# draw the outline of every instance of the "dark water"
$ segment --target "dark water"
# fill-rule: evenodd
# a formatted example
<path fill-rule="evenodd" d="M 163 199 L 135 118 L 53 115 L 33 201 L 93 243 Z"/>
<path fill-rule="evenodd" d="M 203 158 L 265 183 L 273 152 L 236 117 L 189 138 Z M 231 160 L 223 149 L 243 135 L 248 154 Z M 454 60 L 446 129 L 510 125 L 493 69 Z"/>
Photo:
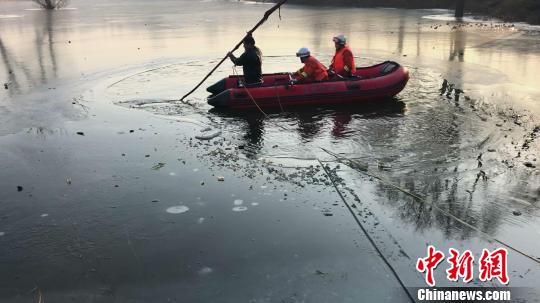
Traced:
<path fill-rule="evenodd" d="M 534 27 L 475 21 L 457 23 L 442 16 L 443 11 L 285 7 L 257 32 L 256 39 L 263 51 L 265 72 L 292 71 L 300 66 L 294 54 L 299 47 L 308 46 L 325 63 L 331 59 L 333 34 L 346 33 L 362 66 L 392 58 L 408 67 L 412 76 L 407 88 L 393 101 L 353 107 L 300 109 L 263 113 L 255 111 L 240 113 L 214 110 L 206 104 L 203 88 L 183 103 L 173 101 L 196 84 L 257 19 L 269 5 L 220 1 L 97 1 L 90 4 L 74 0 L 66 11 L 45 12 L 19 1 L 1 1 L 0 75 L 9 88 L 1 91 L 0 115 L 0 244 L 0 297 L 7 302 L 37 301 L 40 291 L 45 301 L 112 302 L 146 302 L 150 300 L 190 302 L 224 301 L 229 302 L 357 302 L 359 297 L 371 302 L 408 301 L 405 292 L 364 234 L 329 180 L 330 176 L 368 234 L 407 287 L 424 286 L 423 277 L 413 269 L 417 258 L 425 255 L 428 243 L 444 251 L 451 247 L 480 254 L 482 249 L 509 245 L 510 286 L 527 287 L 521 296 L 534 303 L 538 298 L 540 243 L 538 144 L 538 68 L 540 64 L 540 36 Z M 234 72 L 229 63 L 225 63 L 207 84 Z M 437 273 L 438 286 L 450 286 L 441 267 Z M 474 280 L 472 286 L 499 286 Z M 195 138 L 219 133 L 209 141 Z"/>

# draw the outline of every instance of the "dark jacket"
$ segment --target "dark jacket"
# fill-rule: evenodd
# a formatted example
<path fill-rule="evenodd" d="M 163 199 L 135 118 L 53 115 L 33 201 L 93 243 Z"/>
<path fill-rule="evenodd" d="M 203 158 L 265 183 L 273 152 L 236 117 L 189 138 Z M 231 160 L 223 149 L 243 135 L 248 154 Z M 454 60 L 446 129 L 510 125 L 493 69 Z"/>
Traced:
<path fill-rule="evenodd" d="M 253 84 L 262 82 L 262 71 L 261 67 L 262 63 L 260 52 L 256 47 L 251 49 L 247 49 L 241 56 L 237 58 L 232 55 L 231 59 L 235 65 L 243 67 L 243 72 L 246 84 Z"/>

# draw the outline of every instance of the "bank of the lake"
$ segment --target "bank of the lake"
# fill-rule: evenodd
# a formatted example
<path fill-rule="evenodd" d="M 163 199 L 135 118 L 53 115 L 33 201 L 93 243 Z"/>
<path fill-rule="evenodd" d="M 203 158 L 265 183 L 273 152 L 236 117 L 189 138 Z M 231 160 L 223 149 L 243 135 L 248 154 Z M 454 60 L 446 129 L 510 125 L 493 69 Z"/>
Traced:
<path fill-rule="evenodd" d="M 497 18 L 509 22 L 526 22 L 532 24 L 540 24 L 540 2 L 535 0 L 478 0 L 476 1 L 465 1 L 465 12 L 471 14 Z M 361 7 L 388 7 L 418 9 L 454 9 L 456 5 L 456 0 L 443 0 L 439 1 L 429 0 L 412 0 L 408 1 L 398 0 L 291 0 L 288 2 L 310 5 L 343 5 Z"/>

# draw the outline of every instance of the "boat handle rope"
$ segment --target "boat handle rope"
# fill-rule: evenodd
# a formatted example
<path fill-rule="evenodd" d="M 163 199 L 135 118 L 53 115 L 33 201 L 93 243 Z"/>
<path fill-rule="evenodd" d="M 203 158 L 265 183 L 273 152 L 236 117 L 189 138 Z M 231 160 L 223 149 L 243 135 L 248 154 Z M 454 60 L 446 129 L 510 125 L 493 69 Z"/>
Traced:
<path fill-rule="evenodd" d="M 237 72 L 236 67 L 237 66 L 233 65 L 233 73 L 238 79 L 239 84 L 243 87 L 253 103 L 254 103 L 259 110 L 265 117 L 266 119 L 268 116 L 268 114 L 260 107 L 247 88 L 245 83 L 243 83 L 241 78 Z"/>
<path fill-rule="evenodd" d="M 277 98 L 282 114 L 284 111 L 284 110 L 280 100 L 280 97 L 278 88 L 275 84 L 274 86 L 276 93 Z"/>
<path fill-rule="evenodd" d="M 259 106 L 255 99 L 249 91 L 249 90 L 246 86 L 242 81 L 236 70 L 236 66 L 233 65 L 233 74 L 238 77 L 238 82 L 239 80 L 240 85 L 242 85 L 244 89 L 250 98 L 251 100 L 256 106 L 259 110 L 265 117 L 266 118 L 268 118 L 268 114 Z M 272 123 L 278 127 L 284 129 L 282 130 L 290 131 L 289 129 L 279 124 L 275 123 Z M 279 100 L 279 93 L 278 95 L 278 101 L 281 108 L 281 103 Z M 283 109 L 282 107 L 282 111 L 283 113 Z"/>

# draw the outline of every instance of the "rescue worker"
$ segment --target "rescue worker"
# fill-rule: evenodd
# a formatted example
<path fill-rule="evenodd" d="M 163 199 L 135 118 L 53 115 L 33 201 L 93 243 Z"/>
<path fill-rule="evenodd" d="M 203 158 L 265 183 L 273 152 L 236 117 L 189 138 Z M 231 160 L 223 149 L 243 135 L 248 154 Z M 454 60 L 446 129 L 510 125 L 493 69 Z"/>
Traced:
<path fill-rule="evenodd" d="M 306 82 L 323 81 L 328 80 L 328 75 L 326 67 L 315 58 L 316 57 L 311 56 L 310 52 L 308 48 L 302 47 L 296 54 L 304 65 L 301 69 L 294 73 L 293 75 L 298 82 Z"/>
<path fill-rule="evenodd" d="M 244 77 L 245 85 L 255 85 L 263 83 L 262 70 L 262 53 L 259 48 L 255 46 L 255 39 L 250 35 L 243 39 L 243 45 L 245 52 L 241 56 L 237 58 L 229 51 L 228 56 L 235 65 L 243 67 L 243 73 Z"/>
<path fill-rule="evenodd" d="M 330 65 L 329 72 L 330 75 L 336 74 L 343 77 L 351 77 L 355 75 L 356 71 L 356 67 L 353 54 L 346 41 L 346 37 L 341 34 L 334 37 L 333 38 L 335 45 L 336 52 L 334 56 Z"/>

